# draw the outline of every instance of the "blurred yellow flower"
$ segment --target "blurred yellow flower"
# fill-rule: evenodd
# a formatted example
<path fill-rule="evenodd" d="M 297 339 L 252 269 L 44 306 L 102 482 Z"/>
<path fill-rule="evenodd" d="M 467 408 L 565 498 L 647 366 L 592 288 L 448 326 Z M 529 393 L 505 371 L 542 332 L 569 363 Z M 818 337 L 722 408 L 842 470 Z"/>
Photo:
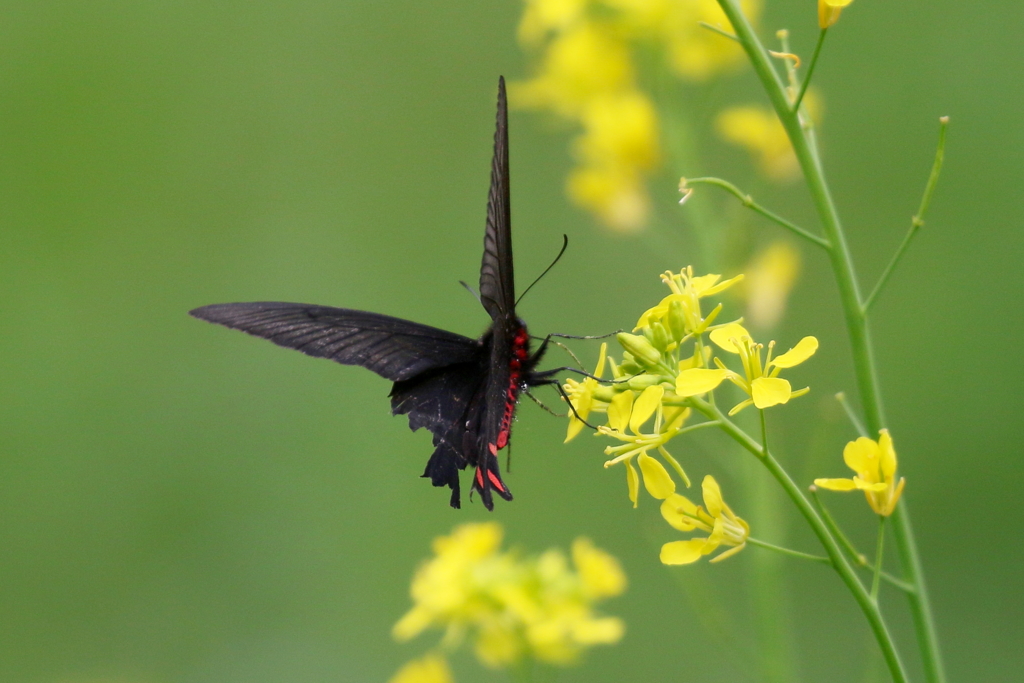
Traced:
<path fill-rule="evenodd" d="M 800 168 L 784 128 L 772 109 L 752 105 L 731 107 L 720 112 L 716 119 L 716 128 L 720 136 L 726 141 L 744 148 L 756 159 L 760 172 L 770 179 L 781 181 L 792 180 L 799 176 Z"/>
<path fill-rule="evenodd" d="M 788 241 L 779 240 L 772 243 L 755 257 L 745 270 L 747 276 L 741 294 L 746 301 L 746 317 L 755 328 L 768 329 L 775 327 L 781 318 L 789 296 L 800 270 L 800 252 Z"/>
<path fill-rule="evenodd" d="M 429 654 L 424 657 L 409 662 L 390 679 L 388 683 L 455 683 L 446 659 L 438 654 Z"/>
<path fill-rule="evenodd" d="M 792 398 L 809 393 L 809 388 L 793 391 L 788 381 L 778 377 L 779 371 L 801 364 L 815 353 L 818 347 L 818 340 L 812 336 L 803 337 L 793 349 L 773 358 L 774 340 L 768 344 L 767 356 L 762 364 L 761 352 L 763 345 L 755 342 L 748 331 L 737 323 L 730 323 L 711 330 L 710 340 L 725 351 L 739 355 L 745 372 L 742 376 L 729 370 L 716 357 L 715 362 L 726 373 L 726 377 L 751 397 L 733 407 L 729 412 L 730 417 L 752 404 L 761 409 L 786 403 Z"/>
<path fill-rule="evenodd" d="M 837 22 L 840 16 L 842 9 L 850 4 L 853 0 L 818 0 L 818 11 L 819 27 L 824 30 L 830 27 Z"/>
<path fill-rule="evenodd" d="M 669 565 L 690 564 L 711 553 L 723 545 L 732 547 L 710 561 L 718 562 L 741 551 L 745 546 L 750 530 L 749 524 L 734 514 L 724 501 L 718 484 L 711 475 L 706 475 L 702 484 L 704 507 L 696 505 L 682 495 L 672 494 L 665 499 L 661 507 L 661 513 L 669 524 L 680 531 L 700 530 L 710 535 L 706 537 L 697 537 L 682 541 L 669 542 L 662 546 L 660 557 L 662 563 Z"/>
<path fill-rule="evenodd" d="M 699 26 L 700 21 L 729 26 L 715 0 L 527 0 L 519 28 L 520 43 L 538 55 L 534 77 L 510 86 L 512 101 L 516 106 L 553 112 L 583 129 L 574 142 L 577 165 L 567 178 L 567 191 L 573 202 L 592 213 L 610 228 L 627 232 L 643 228 L 650 215 L 650 201 L 645 182 L 659 163 L 660 138 L 657 112 L 651 98 L 640 88 L 635 72 L 633 51 L 639 46 L 661 50 L 674 73 L 691 80 L 702 80 L 739 62 L 743 53 L 737 44 Z M 761 3 L 751 0 L 741 3 L 749 16 L 756 15 Z"/>
<path fill-rule="evenodd" d="M 815 486 L 838 491 L 863 490 L 868 503 L 877 514 L 884 516 L 891 515 L 903 491 L 905 484 L 905 478 L 896 478 L 897 458 L 891 437 L 887 429 L 881 429 L 877 441 L 865 437 L 861 437 L 847 444 L 843 454 L 845 463 L 857 474 L 851 479 L 814 479 Z"/>
<path fill-rule="evenodd" d="M 397 640 L 408 640 L 430 627 L 445 629 L 441 647 L 454 650 L 465 638 L 471 638 L 479 661 L 493 668 L 507 667 L 528 658 L 555 664 L 570 664 L 589 646 L 615 643 L 623 636 L 624 626 L 618 618 L 596 616 L 592 606 L 596 601 L 622 593 L 626 586 L 625 576 L 615 558 L 596 548 L 586 539 L 577 539 L 572 548 L 573 569 L 562 551 L 550 550 L 535 558 L 500 550 L 503 529 L 496 522 L 459 525 L 450 536 L 436 538 L 433 544 L 435 556 L 420 567 L 414 577 L 411 590 L 414 606 L 396 624 L 392 632 Z"/>

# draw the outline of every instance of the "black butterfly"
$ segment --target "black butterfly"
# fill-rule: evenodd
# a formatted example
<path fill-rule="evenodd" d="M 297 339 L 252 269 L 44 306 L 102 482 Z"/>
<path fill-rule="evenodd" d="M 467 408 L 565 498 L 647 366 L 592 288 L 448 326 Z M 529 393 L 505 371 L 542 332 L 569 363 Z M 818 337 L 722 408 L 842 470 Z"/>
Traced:
<path fill-rule="evenodd" d="M 279 345 L 344 364 L 363 366 L 394 382 L 390 395 L 393 414 L 408 414 L 411 429 L 427 428 L 432 432 L 435 449 L 422 476 L 430 478 L 434 486 L 449 486 L 452 490 L 450 506 L 460 508 L 459 470 L 474 465 L 473 485 L 488 511 L 493 509 L 492 490 L 508 501 L 513 497 L 500 476 L 497 453 L 507 445 L 519 393 L 528 387 L 558 383 L 551 378 L 554 371 L 539 373 L 533 371 L 546 349 L 546 341 L 532 354 L 526 325 L 516 316 L 511 236 L 507 112 L 504 78 L 499 79 L 497 116 L 479 292 L 481 302 L 492 319 L 491 327 L 476 341 L 455 333 L 375 313 L 313 305 L 270 302 L 218 304 L 197 308 L 189 313 L 195 317 L 262 337 Z"/>

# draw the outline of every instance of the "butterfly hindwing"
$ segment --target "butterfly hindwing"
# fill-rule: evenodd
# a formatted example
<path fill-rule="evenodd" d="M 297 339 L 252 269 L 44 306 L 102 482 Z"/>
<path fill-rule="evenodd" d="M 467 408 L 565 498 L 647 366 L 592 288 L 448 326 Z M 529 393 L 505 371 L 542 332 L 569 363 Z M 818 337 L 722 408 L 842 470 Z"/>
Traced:
<path fill-rule="evenodd" d="M 344 364 L 362 366 L 392 381 L 406 380 L 431 369 L 476 360 L 481 352 L 480 342 L 451 332 L 401 319 L 375 313 L 322 306 L 277 302 L 254 302 L 209 305 L 189 312 L 195 317 L 264 338 L 278 345 L 298 350 L 310 356 L 325 358 Z"/>

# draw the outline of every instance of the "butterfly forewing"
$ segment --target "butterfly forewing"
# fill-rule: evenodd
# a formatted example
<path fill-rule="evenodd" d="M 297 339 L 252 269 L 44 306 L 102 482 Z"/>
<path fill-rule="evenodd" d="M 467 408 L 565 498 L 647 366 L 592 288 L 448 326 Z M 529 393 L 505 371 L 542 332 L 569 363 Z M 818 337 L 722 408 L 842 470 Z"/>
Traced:
<path fill-rule="evenodd" d="M 195 317 L 261 337 L 281 346 L 298 350 L 310 356 L 325 358 L 344 364 L 365 367 L 392 381 L 406 380 L 428 370 L 477 359 L 482 351 L 481 342 L 451 332 L 401 319 L 370 312 L 313 305 L 278 302 L 217 304 L 198 308 L 189 313 Z"/>
<path fill-rule="evenodd" d="M 480 294 L 483 305 L 494 321 L 504 317 L 514 317 L 515 298 L 511 235 L 507 106 L 504 79 L 500 78 L 499 83 L 496 123 L 490 185 L 488 197 L 486 226 L 480 278 Z"/>

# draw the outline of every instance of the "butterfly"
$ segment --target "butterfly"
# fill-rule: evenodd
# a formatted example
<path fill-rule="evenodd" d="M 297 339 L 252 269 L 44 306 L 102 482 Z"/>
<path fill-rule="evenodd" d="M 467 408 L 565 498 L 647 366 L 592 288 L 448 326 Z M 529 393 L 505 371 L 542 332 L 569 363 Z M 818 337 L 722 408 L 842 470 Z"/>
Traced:
<path fill-rule="evenodd" d="M 412 431 L 425 427 L 433 434 L 434 450 L 423 473 L 437 487 L 451 488 L 450 506 L 460 508 L 460 470 L 473 466 L 472 486 L 487 509 L 493 510 L 493 493 L 508 501 L 513 497 L 501 476 L 497 453 L 507 446 L 519 394 L 533 386 L 558 385 L 551 372 L 534 371 L 547 348 L 547 339 L 533 352 L 525 323 L 517 317 L 511 239 L 507 107 L 504 79 L 499 77 L 496 124 L 478 298 L 491 318 L 490 326 L 478 340 L 418 323 L 371 312 L 304 304 L 273 302 L 213 304 L 190 311 L 191 316 L 267 339 L 275 344 L 339 363 L 364 367 L 393 382 L 390 394 L 392 415 L 406 414 Z"/>

